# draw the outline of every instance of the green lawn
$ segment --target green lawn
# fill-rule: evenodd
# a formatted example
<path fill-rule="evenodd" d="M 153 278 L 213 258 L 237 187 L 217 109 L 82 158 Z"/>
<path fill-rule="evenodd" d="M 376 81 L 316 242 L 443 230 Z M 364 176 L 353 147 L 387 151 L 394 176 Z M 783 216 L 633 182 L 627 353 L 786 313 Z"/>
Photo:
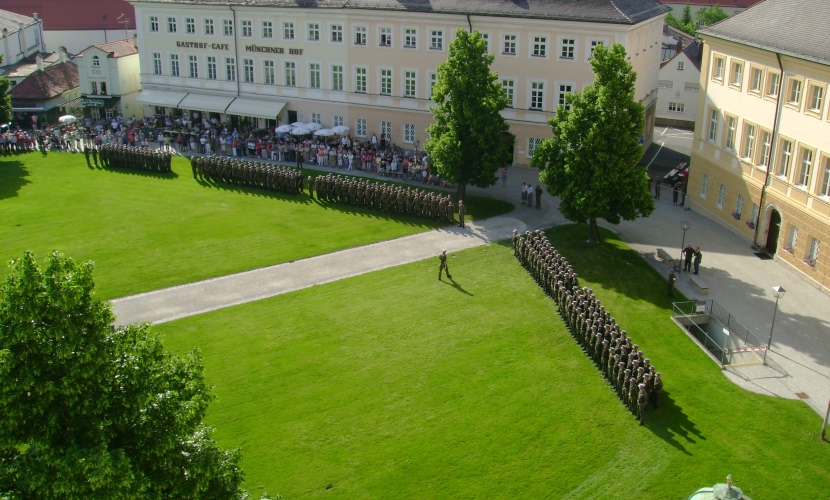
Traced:
<path fill-rule="evenodd" d="M 667 390 L 661 410 L 647 413 L 647 426 L 640 427 L 566 331 L 552 303 L 520 268 L 508 246 L 496 244 L 450 255 L 455 284 L 435 281 L 437 259 L 411 264 L 157 326 L 169 348 L 180 353 L 198 345 L 218 398 L 207 417 L 221 445 L 242 448 L 248 488 L 257 496 L 263 490 L 293 498 L 378 498 L 683 498 L 700 487 L 724 481 L 729 472 L 753 498 L 821 498 L 830 482 L 830 454 L 818 437 L 820 419 L 803 403 L 757 395 L 738 388 L 670 321 L 664 281 L 633 252 L 614 239 L 601 248 L 585 248 L 583 227 L 566 226 L 547 233 L 663 374 Z"/>
<path fill-rule="evenodd" d="M 413 218 L 391 219 L 388 214 L 338 205 L 323 205 L 307 197 L 210 185 L 194 181 L 187 159 L 175 158 L 172 174 L 166 176 L 87 168 L 83 154 L 51 153 L 45 158 L 36 153 L 10 157 L 0 157 L 0 260 L 5 263 L 31 249 L 40 259 L 55 248 L 77 260 L 95 260 L 99 298 L 108 299 L 280 263 L 416 233 L 438 226 L 435 222 Z M 510 211 L 510 204 L 471 197 L 469 205 L 473 219 Z"/>

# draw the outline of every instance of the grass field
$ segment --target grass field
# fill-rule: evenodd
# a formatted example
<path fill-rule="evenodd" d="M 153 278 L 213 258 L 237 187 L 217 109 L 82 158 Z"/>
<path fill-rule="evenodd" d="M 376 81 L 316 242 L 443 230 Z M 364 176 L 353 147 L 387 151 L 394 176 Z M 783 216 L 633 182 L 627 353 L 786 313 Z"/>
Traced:
<path fill-rule="evenodd" d="M 548 231 L 550 237 L 664 375 L 667 391 L 660 410 L 649 413 L 641 428 L 565 330 L 552 302 L 535 286 L 505 245 L 495 244 L 451 255 L 455 284 L 435 281 L 435 262 L 424 261 L 158 326 L 167 347 L 180 352 L 199 346 L 218 398 L 207 417 L 221 445 L 242 448 L 249 490 L 279 492 L 287 498 L 313 498 L 331 495 L 341 498 L 683 498 L 700 487 L 722 482 L 730 472 L 746 493 L 757 499 L 823 497 L 830 482 L 830 457 L 826 443 L 817 438 L 820 422 L 805 404 L 746 392 L 724 378 L 718 368 L 670 321 L 664 281 L 633 252 L 610 236 L 606 247 L 584 248 L 584 228 L 569 226 Z"/>
<path fill-rule="evenodd" d="M 323 205 L 304 195 L 283 195 L 264 191 L 215 186 L 194 181 L 187 159 L 174 158 L 173 173 L 166 176 L 87 168 L 83 154 L 52 153 L 46 158 L 37 153 L 0 158 L 0 258 L 5 263 L 31 249 L 39 259 L 56 249 L 77 260 L 95 260 L 99 298 L 108 299 L 280 263 L 415 233 L 439 226 L 436 222 L 413 218 L 394 219 L 383 213 L 339 205 Z M 510 211 L 509 203 L 471 197 L 468 204 L 471 217 L 480 218 Z"/>

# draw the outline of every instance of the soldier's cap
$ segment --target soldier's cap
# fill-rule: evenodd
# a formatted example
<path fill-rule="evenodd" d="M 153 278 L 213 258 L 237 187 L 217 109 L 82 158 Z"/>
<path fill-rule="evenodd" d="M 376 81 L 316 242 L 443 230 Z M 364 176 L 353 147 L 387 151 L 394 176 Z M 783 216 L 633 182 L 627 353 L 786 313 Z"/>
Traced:
<path fill-rule="evenodd" d="M 447 251 L 445 248 L 443 251 L 442 249 L 442 253 L 446 253 Z"/>
<path fill-rule="evenodd" d="M 644 371 L 644 367 L 638 367 L 637 370 L 640 371 Z"/>
<path fill-rule="evenodd" d="M 651 374 L 647 373 L 645 374 L 644 375 L 645 378 L 650 378 L 651 376 Z"/>
<path fill-rule="evenodd" d="M 637 386 L 642 389 L 643 389 L 647 386 L 646 385 L 642 383 Z"/>
<path fill-rule="evenodd" d="M 646 363 L 647 362 L 650 362 L 650 359 L 649 358 L 645 358 Z"/>
<path fill-rule="evenodd" d="M 619 365 L 620 366 L 625 366 L 625 363 L 624 362 L 620 362 Z"/>
<path fill-rule="evenodd" d="M 658 377 L 662 376 L 661 375 L 661 373 L 657 372 L 656 375 Z"/>
<path fill-rule="evenodd" d="M 639 347 L 638 344 L 633 344 L 634 349 L 635 348 L 638 348 Z"/>
<path fill-rule="evenodd" d="M 625 371 L 623 371 L 627 374 L 630 374 L 631 372 L 631 370 L 629 369 L 625 369 Z"/>

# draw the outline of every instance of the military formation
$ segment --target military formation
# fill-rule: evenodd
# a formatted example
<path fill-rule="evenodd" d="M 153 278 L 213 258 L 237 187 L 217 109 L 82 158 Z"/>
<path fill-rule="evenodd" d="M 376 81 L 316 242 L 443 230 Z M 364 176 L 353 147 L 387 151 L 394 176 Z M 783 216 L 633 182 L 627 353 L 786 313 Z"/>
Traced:
<path fill-rule="evenodd" d="M 309 176 L 309 194 L 324 202 L 333 202 L 371 208 L 375 210 L 409 215 L 443 221 L 454 221 L 455 204 L 451 196 L 411 187 L 404 187 L 370 181 L 365 179 L 328 174 L 318 176 L 313 179 Z"/>
<path fill-rule="evenodd" d="M 104 168 L 125 168 L 133 170 L 139 170 L 164 173 L 171 172 L 172 155 L 168 152 L 118 144 L 107 144 L 94 147 L 84 147 L 84 153 L 88 166 L 92 166 L 91 157 L 96 167 L 100 166 Z"/>
<path fill-rule="evenodd" d="M 663 380 L 650 361 L 606 309 L 590 288 L 580 287 L 577 275 L 564 257 L 560 255 L 541 231 L 527 232 L 523 235 L 514 230 L 513 237 L 514 255 L 542 288 L 558 304 L 560 313 L 574 338 L 606 377 L 622 401 L 643 424 L 648 403 L 657 409 L 663 388 Z"/>
<path fill-rule="evenodd" d="M 194 156 L 189 157 L 194 178 L 246 187 L 251 187 L 286 193 L 297 194 L 303 192 L 303 176 L 301 170 L 289 167 L 271 165 L 255 162 L 240 160 L 231 157 L 217 156 Z"/>

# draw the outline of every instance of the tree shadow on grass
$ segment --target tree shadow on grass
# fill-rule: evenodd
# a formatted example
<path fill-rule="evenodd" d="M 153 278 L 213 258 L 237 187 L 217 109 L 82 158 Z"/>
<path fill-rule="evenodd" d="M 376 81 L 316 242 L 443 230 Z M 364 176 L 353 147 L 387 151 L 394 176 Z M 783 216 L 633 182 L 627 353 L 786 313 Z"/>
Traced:
<path fill-rule="evenodd" d="M 672 398 L 670 392 L 664 391 L 660 399 L 660 406 L 656 409 L 651 406 L 647 409 L 645 416 L 645 426 L 656 435 L 686 455 L 693 455 L 685 448 L 684 443 L 696 444 L 698 440 L 706 439 L 694 424 Z"/>
<path fill-rule="evenodd" d="M 0 199 L 16 197 L 21 188 L 27 184 L 32 183 L 27 178 L 29 174 L 28 170 L 24 167 L 23 163 L 17 160 L 5 160 L 0 163 Z"/>

